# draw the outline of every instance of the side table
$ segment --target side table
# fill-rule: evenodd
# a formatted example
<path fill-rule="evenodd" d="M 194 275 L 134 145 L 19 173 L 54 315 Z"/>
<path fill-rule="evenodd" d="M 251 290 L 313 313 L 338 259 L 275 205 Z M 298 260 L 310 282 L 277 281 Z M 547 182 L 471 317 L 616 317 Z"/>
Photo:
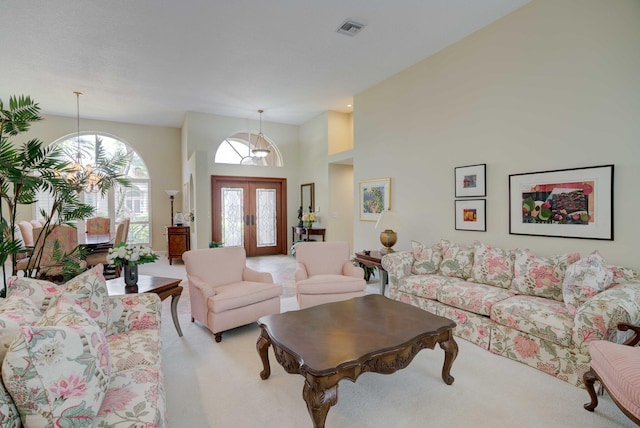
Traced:
<path fill-rule="evenodd" d="M 322 236 L 322 241 L 325 241 L 325 237 L 326 229 L 324 228 L 310 228 L 294 226 L 292 228 L 292 245 L 294 245 L 296 241 L 296 234 L 301 240 L 306 235 L 305 241 L 309 241 L 311 235 Z"/>
<path fill-rule="evenodd" d="M 370 253 L 366 254 L 363 252 L 355 252 L 355 261 L 362 265 L 369 267 L 377 267 L 380 273 L 381 283 L 380 290 L 381 288 L 381 295 L 385 296 L 385 287 L 388 282 L 388 278 L 387 271 L 382 267 L 381 260 L 384 255 L 379 251 L 370 251 Z"/>

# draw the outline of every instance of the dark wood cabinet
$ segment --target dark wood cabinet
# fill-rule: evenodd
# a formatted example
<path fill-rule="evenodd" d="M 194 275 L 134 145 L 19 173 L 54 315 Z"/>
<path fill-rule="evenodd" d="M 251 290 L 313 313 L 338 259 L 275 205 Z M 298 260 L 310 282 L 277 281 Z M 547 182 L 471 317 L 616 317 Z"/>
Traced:
<path fill-rule="evenodd" d="M 166 226 L 167 236 L 167 256 L 171 265 L 174 258 L 181 258 L 184 252 L 190 250 L 190 226 Z"/>

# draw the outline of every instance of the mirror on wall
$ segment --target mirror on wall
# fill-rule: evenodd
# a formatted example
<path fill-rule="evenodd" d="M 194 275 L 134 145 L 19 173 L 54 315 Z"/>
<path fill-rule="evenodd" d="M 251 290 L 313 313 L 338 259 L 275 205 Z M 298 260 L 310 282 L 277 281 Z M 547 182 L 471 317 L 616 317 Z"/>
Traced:
<path fill-rule="evenodd" d="M 314 195 L 314 183 L 307 183 L 300 186 L 301 190 L 301 199 L 300 199 L 303 212 L 312 212 L 315 210 Z"/>

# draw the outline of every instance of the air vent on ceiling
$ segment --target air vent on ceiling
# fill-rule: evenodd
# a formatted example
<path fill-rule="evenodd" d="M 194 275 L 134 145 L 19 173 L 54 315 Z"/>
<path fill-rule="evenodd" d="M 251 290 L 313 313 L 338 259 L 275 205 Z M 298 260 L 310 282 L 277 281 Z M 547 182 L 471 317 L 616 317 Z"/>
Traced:
<path fill-rule="evenodd" d="M 350 20 L 346 20 L 338 27 L 336 31 L 341 34 L 344 34 L 350 36 L 355 36 L 365 25 Z"/>

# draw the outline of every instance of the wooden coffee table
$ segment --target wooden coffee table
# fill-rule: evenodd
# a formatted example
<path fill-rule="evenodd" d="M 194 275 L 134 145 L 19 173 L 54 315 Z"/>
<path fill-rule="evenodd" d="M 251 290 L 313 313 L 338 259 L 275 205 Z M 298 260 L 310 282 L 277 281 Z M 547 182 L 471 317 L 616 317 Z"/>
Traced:
<path fill-rule="evenodd" d="M 445 356 L 442 377 L 446 384 L 451 385 L 455 379 L 449 373 L 458 352 L 458 346 L 453 337 L 452 330 L 456 324 L 451 320 L 435 315 L 416 307 L 386 298 L 376 294 L 279 314 L 264 316 L 257 321 L 262 330 L 256 346 L 264 367 L 259 376 L 266 380 L 270 375 L 268 348 L 272 345 L 277 360 L 289 374 L 301 374 L 306 379 L 302 393 L 315 428 L 324 427 L 329 408 L 337 403 L 338 382 L 345 377 L 354 382 L 364 371 L 390 374 L 407 367 L 417 353 L 424 348 L 434 349 L 436 343 L 444 350 Z"/>
<path fill-rule="evenodd" d="M 109 295 L 119 295 L 141 293 L 154 293 L 158 295 L 162 301 L 170 296 L 172 297 L 171 306 L 171 311 L 174 325 L 180 337 L 183 336 L 177 315 L 177 305 L 183 289 L 183 287 L 179 285 L 182 280 L 180 279 L 159 277 L 146 275 L 139 275 L 137 285 L 135 286 L 126 286 L 122 277 L 111 279 L 106 281 Z"/>

